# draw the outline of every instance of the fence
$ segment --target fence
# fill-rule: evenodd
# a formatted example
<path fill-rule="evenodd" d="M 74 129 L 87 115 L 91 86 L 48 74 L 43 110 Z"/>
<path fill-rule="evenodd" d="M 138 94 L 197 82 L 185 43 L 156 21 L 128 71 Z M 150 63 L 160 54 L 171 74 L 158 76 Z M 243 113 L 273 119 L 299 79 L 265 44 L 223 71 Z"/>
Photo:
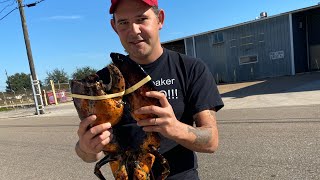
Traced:
<path fill-rule="evenodd" d="M 23 90 L 18 90 L 14 92 L 0 92 L 0 108 L 6 108 L 10 109 L 14 108 L 23 107 L 34 106 L 34 98 L 32 90 L 21 89 Z M 56 98 L 58 103 L 63 103 L 72 101 L 72 99 L 70 96 L 70 88 L 69 83 L 56 83 L 55 82 L 54 87 L 56 94 Z M 43 99 L 45 105 L 56 104 L 55 100 L 51 98 L 53 98 L 53 91 L 51 86 L 43 86 L 41 87 L 42 91 Z"/>
<path fill-rule="evenodd" d="M 27 91 L 26 89 L 23 93 L 23 91 L 11 92 L 1 92 L 0 97 L 0 107 L 15 108 L 15 107 L 30 106 L 34 104 L 33 96 L 32 91 Z"/>

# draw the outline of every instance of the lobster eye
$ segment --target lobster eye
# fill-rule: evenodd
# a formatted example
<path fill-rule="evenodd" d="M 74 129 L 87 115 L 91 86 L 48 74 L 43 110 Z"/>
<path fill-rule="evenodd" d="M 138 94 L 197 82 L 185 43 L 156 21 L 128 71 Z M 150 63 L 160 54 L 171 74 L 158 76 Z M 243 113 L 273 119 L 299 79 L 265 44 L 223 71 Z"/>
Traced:
<path fill-rule="evenodd" d="M 123 61 L 123 59 L 119 57 L 121 56 L 118 54 L 117 59 L 121 61 L 122 63 Z"/>
<path fill-rule="evenodd" d="M 121 54 L 117 53 L 111 53 L 110 56 L 112 60 L 113 63 L 118 65 L 124 61 L 124 60 L 121 56 Z"/>

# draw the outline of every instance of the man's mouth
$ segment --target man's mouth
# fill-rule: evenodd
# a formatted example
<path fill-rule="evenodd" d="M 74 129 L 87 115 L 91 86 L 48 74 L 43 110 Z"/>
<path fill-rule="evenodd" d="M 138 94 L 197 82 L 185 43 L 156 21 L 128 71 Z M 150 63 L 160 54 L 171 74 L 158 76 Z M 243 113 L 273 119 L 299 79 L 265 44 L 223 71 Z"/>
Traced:
<path fill-rule="evenodd" d="M 136 40 L 134 41 L 129 42 L 132 44 L 138 44 L 142 42 L 144 42 L 144 40 Z"/>

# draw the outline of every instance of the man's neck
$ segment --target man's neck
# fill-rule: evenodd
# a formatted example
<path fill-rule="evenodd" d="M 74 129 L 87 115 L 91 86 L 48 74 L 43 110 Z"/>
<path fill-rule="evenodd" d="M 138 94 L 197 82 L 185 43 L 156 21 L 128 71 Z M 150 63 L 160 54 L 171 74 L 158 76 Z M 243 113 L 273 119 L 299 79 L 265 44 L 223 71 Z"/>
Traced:
<path fill-rule="evenodd" d="M 160 47 L 155 48 L 152 53 L 148 56 L 142 57 L 131 57 L 129 53 L 129 57 L 134 61 L 139 64 L 148 64 L 152 63 L 158 59 L 163 53 L 164 50 L 163 50 L 162 46 L 158 46 Z"/>

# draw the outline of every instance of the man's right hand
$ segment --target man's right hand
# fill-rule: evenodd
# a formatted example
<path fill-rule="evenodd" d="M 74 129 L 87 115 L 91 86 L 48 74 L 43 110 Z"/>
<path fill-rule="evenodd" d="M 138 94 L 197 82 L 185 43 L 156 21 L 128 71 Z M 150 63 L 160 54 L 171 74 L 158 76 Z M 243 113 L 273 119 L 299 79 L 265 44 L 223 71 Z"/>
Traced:
<path fill-rule="evenodd" d="M 105 145 L 106 145 L 111 141 L 112 137 L 112 130 L 111 125 L 110 123 L 106 123 L 94 126 L 94 127 L 89 128 L 92 123 L 96 120 L 96 116 L 95 115 L 91 115 L 80 122 L 78 131 L 77 131 L 79 138 L 79 140 L 76 145 L 76 151 L 79 157 L 85 161 L 86 162 L 94 162 L 98 160 L 102 157 L 103 157 L 103 153 L 102 151 Z"/>

